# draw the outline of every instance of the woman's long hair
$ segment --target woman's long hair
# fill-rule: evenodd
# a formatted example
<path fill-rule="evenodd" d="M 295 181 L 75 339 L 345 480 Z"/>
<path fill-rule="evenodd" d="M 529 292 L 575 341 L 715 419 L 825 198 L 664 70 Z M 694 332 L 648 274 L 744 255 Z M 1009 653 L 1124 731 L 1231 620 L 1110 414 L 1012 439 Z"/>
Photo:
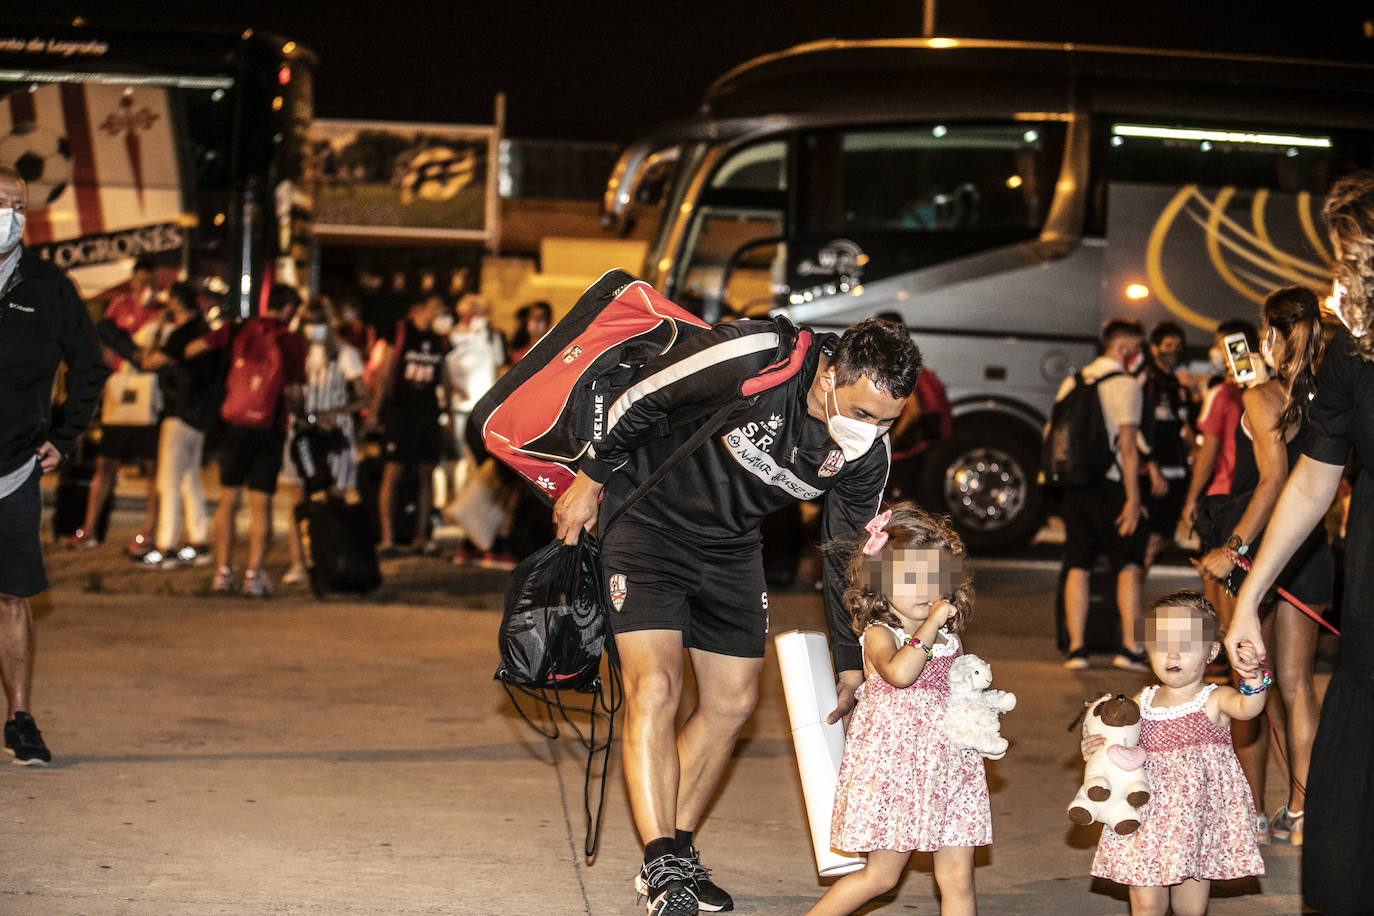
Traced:
<path fill-rule="evenodd" d="M 1324 339 L 1318 295 L 1309 288 L 1289 285 L 1274 292 L 1265 300 L 1263 312 L 1266 326 L 1275 330 L 1284 339 L 1284 356 L 1281 364 L 1275 366 L 1275 371 L 1285 388 L 1286 402 L 1278 420 L 1278 427 L 1287 433 L 1299 428 L 1306 419 L 1311 399 L 1316 390 L 1316 375 L 1324 350 Z"/>
<path fill-rule="evenodd" d="M 1365 359 L 1374 360 L 1374 170 L 1358 170 L 1334 182 L 1322 208 L 1337 260 L 1335 279 L 1345 287 L 1342 308 L 1352 329 L 1364 332 L 1355 337 L 1357 349 Z"/>

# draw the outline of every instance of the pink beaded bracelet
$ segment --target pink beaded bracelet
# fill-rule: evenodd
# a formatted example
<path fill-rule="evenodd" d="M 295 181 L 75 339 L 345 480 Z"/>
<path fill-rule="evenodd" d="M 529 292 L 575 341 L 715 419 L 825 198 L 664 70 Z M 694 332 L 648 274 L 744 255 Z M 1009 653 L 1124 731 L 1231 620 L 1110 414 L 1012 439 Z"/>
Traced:
<path fill-rule="evenodd" d="M 918 637 L 913 634 L 906 640 L 906 645 L 915 647 L 924 652 L 927 662 L 933 658 L 933 653 L 932 649 L 926 646 Z"/>

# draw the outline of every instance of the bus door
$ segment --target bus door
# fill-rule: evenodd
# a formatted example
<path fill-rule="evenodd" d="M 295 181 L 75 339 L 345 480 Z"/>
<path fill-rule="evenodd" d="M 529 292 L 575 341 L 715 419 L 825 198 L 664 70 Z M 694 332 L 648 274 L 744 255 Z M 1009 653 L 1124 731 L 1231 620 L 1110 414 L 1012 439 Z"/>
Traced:
<path fill-rule="evenodd" d="M 699 311 L 708 322 L 730 317 L 764 314 L 775 304 L 775 295 L 785 276 L 786 247 L 783 243 L 788 193 L 788 141 L 784 138 L 773 138 L 728 152 L 708 176 L 694 203 L 684 231 L 682 246 L 667 285 L 670 297 L 685 307 Z"/>

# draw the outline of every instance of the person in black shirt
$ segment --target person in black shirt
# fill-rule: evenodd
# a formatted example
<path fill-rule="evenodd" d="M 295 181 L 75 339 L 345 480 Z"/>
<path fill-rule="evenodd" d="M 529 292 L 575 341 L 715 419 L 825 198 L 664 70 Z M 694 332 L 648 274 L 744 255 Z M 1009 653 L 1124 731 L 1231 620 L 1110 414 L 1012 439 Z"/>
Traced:
<path fill-rule="evenodd" d="M 377 412 L 384 431 L 384 469 L 378 495 L 378 508 L 381 531 L 380 555 L 395 555 L 400 551 L 395 542 L 393 504 L 398 483 L 407 466 L 414 467 L 418 476 L 418 516 L 411 547 L 416 553 L 428 549 L 428 517 L 433 498 L 432 472 L 442 457 L 442 430 L 440 423 L 443 407 L 440 386 L 448 341 L 430 327 L 443 310 L 442 298 L 432 296 L 411 306 L 406 319 L 398 324 Z"/>
<path fill-rule="evenodd" d="M 40 538 L 42 503 L 40 481 L 42 473 L 54 470 L 74 449 L 77 437 L 87 427 L 109 374 L 90 315 L 69 278 L 60 270 L 20 244 L 27 207 L 27 185 L 14 169 L 0 164 L 0 527 L 5 539 L 0 554 L 0 676 L 8 704 L 3 733 L 5 750 L 21 765 L 46 765 L 52 758 L 29 711 L 33 655 L 33 626 L 29 598 L 48 588 Z M 67 398 L 58 418 L 52 415 L 50 399 L 58 363 L 65 363 Z"/>
<path fill-rule="evenodd" d="M 210 330 L 199 310 L 195 289 L 182 281 L 168 288 L 168 321 L 171 326 L 157 347 L 149 351 L 141 361 L 145 370 L 156 370 L 164 401 L 158 448 L 159 523 L 154 548 L 138 561 L 150 568 L 170 568 L 186 563 L 205 565 L 212 561 L 208 544 L 208 519 L 202 483 L 202 457 L 206 434 L 213 428 L 219 412 L 214 382 L 223 362 L 218 354 L 207 351 L 188 360 L 184 354 L 189 343 L 208 334 Z M 188 543 L 181 546 L 183 523 Z"/>
<path fill-rule="evenodd" d="M 768 625 L 768 603 L 761 556 L 760 526 L 765 516 L 797 501 L 824 498 L 821 533 L 826 540 L 853 538 L 878 512 L 891 461 L 887 434 L 916 384 L 921 358 L 908 333 L 897 324 L 870 317 L 839 337 L 800 332 L 809 342 L 795 375 L 752 398 L 729 418 L 725 433 L 709 438 L 627 511 L 602 541 L 603 561 L 625 691 L 624 766 L 633 817 L 646 849 L 637 885 L 662 916 L 732 909 L 731 897 L 708 879 L 693 836 L 756 700 Z M 600 516 L 604 520 L 695 431 L 701 413 L 739 397 L 742 384 L 778 359 L 779 329 L 772 321 L 729 321 L 687 339 L 645 365 L 638 382 L 611 404 L 604 435 L 580 462 L 576 480 L 560 497 L 553 511 L 559 537 L 571 544 Z M 827 614 L 840 689 L 832 723 L 851 709 L 862 678 L 861 651 L 843 602 L 844 560 L 828 556 L 825 568 Z M 688 650 L 696 681 L 697 705 L 679 731 L 676 720 L 684 679 L 684 648 Z"/>
<path fill-rule="evenodd" d="M 1143 568 L 1147 571 L 1159 554 L 1173 543 L 1188 489 L 1194 409 L 1190 391 L 1175 373 L 1183 354 L 1184 332 L 1176 323 L 1164 321 L 1151 330 L 1143 387 L 1141 432 L 1150 450 L 1144 461 L 1142 488 L 1145 492 L 1150 534 Z"/>

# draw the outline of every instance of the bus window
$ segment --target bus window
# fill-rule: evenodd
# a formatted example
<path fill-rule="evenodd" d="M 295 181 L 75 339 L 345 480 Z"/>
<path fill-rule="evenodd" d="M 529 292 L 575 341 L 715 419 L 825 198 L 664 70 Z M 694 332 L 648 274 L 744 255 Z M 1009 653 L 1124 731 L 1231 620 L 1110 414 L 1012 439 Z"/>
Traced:
<path fill-rule="evenodd" d="M 692 215 L 672 287 L 675 294 L 701 299 L 703 316 L 708 320 L 762 310 L 772 304 L 776 286 L 782 279 L 782 239 L 787 186 L 787 143 L 783 140 L 771 140 L 742 148 L 724 159 L 709 178 Z"/>
<path fill-rule="evenodd" d="M 793 298 L 816 285 L 838 277 L 825 253 L 846 240 L 859 252 L 859 275 L 839 276 L 841 282 L 875 279 L 1038 236 L 1050 204 L 1063 147 L 1063 124 L 1015 121 L 1003 123 L 941 123 L 821 131 L 806 136 L 801 146 L 800 208 L 796 256 L 802 260 L 792 266 Z M 825 285 L 817 292 L 834 292 Z"/>

